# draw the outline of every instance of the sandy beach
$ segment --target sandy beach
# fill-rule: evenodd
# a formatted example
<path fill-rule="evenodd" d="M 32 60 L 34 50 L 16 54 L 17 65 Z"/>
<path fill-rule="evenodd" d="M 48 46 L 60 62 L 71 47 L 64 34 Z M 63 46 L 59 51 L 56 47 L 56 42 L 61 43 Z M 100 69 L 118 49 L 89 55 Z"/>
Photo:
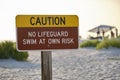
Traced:
<path fill-rule="evenodd" d="M 94 48 L 90 48 L 80 48 L 77 50 L 56 51 L 53 51 L 52 54 L 53 80 L 120 80 L 120 49 L 116 48 L 112 48 L 112 47 L 108 49 L 97 50 Z M 39 51 L 30 51 L 28 61 L 22 62 L 13 60 L 13 59 L 4 60 L 0 60 L 0 80 L 41 80 L 41 55 Z"/>

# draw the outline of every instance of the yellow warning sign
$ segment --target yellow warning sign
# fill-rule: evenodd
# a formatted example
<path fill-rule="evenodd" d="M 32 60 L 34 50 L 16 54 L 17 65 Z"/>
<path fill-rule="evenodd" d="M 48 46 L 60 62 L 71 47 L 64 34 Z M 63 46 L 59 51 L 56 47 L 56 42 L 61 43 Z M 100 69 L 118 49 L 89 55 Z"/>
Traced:
<path fill-rule="evenodd" d="M 17 15 L 16 18 L 16 27 L 78 27 L 79 23 L 78 25 L 79 22 L 78 21 L 78 16 L 76 15 Z"/>

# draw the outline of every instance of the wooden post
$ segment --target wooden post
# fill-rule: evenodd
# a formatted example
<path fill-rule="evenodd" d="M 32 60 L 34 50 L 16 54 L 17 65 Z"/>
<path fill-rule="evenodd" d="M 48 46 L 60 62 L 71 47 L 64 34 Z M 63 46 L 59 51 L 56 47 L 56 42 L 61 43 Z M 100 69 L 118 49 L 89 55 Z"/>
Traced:
<path fill-rule="evenodd" d="M 42 80 L 52 80 L 52 52 L 50 51 L 41 51 L 41 64 L 42 70 L 41 68 L 42 74 Z"/>

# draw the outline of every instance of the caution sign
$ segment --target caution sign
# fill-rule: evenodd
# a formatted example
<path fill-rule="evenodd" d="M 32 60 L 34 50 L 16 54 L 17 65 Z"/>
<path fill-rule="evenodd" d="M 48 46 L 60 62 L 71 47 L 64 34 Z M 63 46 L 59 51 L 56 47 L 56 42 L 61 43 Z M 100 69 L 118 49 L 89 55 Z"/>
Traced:
<path fill-rule="evenodd" d="M 18 50 L 47 50 L 64 49 L 77 49 L 78 47 L 78 22 L 79 24 L 78 20 L 78 16 L 74 15 L 17 15 L 16 17 L 17 39 L 17 44 Z"/>

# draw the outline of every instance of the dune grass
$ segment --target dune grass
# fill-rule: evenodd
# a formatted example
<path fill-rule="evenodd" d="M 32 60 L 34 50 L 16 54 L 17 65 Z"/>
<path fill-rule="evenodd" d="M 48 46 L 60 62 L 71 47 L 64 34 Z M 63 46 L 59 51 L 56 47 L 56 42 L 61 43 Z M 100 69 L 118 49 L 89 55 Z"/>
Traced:
<path fill-rule="evenodd" d="M 86 47 L 95 47 L 101 42 L 97 40 L 88 40 L 84 42 L 80 45 L 81 48 Z"/>
<path fill-rule="evenodd" d="M 111 58 L 106 58 L 109 60 L 120 60 L 120 57 L 109 57 Z"/>
<path fill-rule="evenodd" d="M 14 45 L 13 42 L 9 41 L 4 41 L 6 42 L 1 42 L 0 45 L 0 58 L 2 59 L 6 59 L 10 58 L 10 56 L 13 52 L 14 47 L 12 46 Z"/>
<path fill-rule="evenodd" d="M 108 40 L 104 40 L 96 46 L 96 49 L 99 49 L 112 47 L 120 48 L 120 39 L 106 39 Z"/>
<path fill-rule="evenodd" d="M 107 48 L 112 47 L 120 48 L 120 39 L 116 38 L 118 39 L 106 39 L 102 41 L 94 40 L 90 40 L 83 42 L 80 46 L 81 48 L 86 47 L 95 47 L 97 49 Z"/>
<path fill-rule="evenodd" d="M 7 59 L 12 58 L 16 60 L 22 61 L 27 60 L 28 56 L 29 56 L 27 52 L 18 52 L 16 49 L 16 45 L 15 44 L 17 43 L 10 41 L 3 41 L 5 42 L 0 42 L 0 59 Z"/>

